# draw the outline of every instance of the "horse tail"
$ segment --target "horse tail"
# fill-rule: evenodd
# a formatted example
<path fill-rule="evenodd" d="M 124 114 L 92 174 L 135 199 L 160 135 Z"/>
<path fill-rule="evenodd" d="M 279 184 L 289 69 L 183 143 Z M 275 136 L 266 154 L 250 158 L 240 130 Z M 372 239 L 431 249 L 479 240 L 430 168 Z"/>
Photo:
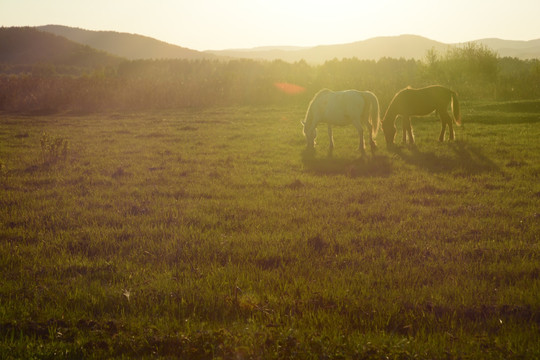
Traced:
<path fill-rule="evenodd" d="M 456 92 L 452 92 L 451 96 L 452 100 L 452 109 L 454 117 L 454 119 L 457 125 L 461 125 L 461 115 L 459 101 Z"/>
<path fill-rule="evenodd" d="M 377 135 L 379 127 L 381 121 L 380 116 L 380 108 L 379 104 L 378 99 L 373 93 L 369 92 L 365 92 L 369 101 L 370 110 L 369 117 L 372 127 L 372 135 L 375 136 Z"/>

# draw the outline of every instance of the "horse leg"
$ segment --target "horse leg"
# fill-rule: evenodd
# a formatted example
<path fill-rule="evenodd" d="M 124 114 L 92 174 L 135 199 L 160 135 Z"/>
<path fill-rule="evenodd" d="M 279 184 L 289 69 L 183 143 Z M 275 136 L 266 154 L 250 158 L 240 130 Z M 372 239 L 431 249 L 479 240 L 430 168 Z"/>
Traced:
<path fill-rule="evenodd" d="M 403 139 L 405 144 L 406 142 L 407 135 L 408 133 L 409 142 L 412 146 L 414 143 L 414 136 L 413 136 L 411 120 L 409 116 L 407 116 L 403 118 Z"/>
<path fill-rule="evenodd" d="M 334 148 L 333 133 L 331 125 L 328 125 L 328 129 L 329 143 L 329 149 L 333 149 Z"/>
<path fill-rule="evenodd" d="M 441 112 L 441 117 L 445 122 L 448 126 L 449 130 L 449 140 L 454 140 L 455 136 L 454 130 L 453 127 L 453 121 L 450 115 L 445 111 L 446 112 Z"/>
<path fill-rule="evenodd" d="M 450 130 L 450 139 L 454 138 L 453 134 L 453 130 L 451 126 L 451 124 L 448 120 L 452 121 L 451 120 L 446 110 L 442 111 L 437 111 L 441 121 L 441 131 L 439 137 L 439 141 L 443 143 L 447 124 L 450 124 L 449 128 Z"/>
<path fill-rule="evenodd" d="M 355 122 L 353 122 L 353 124 L 356 128 L 358 132 L 359 138 L 359 147 L 358 149 L 363 153 L 361 154 L 365 154 L 365 146 L 364 142 L 363 129 L 362 125 Z"/>
<path fill-rule="evenodd" d="M 372 124 L 368 122 L 366 127 L 369 135 L 370 141 L 370 145 L 372 153 L 373 154 L 374 154 L 377 147 L 376 143 L 373 137 L 373 131 Z"/>
<path fill-rule="evenodd" d="M 408 126 L 409 141 L 410 145 L 414 145 L 415 143 L 415 139 L 413 133 L 412 122 L 409 117 Z"/>
<path fill-rule="evenodd" d="M 363 130 L 361 127 L 358 129 L 359 139 L 359 150 L 363 153 L 365 153 L 365 146 L 364 139 Z"/>
<path fill-rule="evenodd" d="M 402 124 L 403 140 L 403 144 L 406 144 L 407 142 L 407 128 L 408 124 L 406 123 L 410 120 L 409 119 L 408 117 L 402 117 Z"/>
<path fill-rule="evenodd" d="M 439 141 L 442 142 L 444 141 L 444 136 L 446 128 L 446 124 L 444 120 L 443 120 L 441 116 L 441 131 L 439 137 Z"/>

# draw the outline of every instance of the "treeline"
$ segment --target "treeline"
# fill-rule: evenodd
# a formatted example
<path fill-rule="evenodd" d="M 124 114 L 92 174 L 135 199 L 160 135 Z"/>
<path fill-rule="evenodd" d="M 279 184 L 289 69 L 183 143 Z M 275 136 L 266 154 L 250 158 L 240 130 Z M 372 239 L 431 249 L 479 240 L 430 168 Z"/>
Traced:
<path fill-rule="evenodd" d="M 429 50 L 422 61 L 384 58 L 377 61 L 353 59 L 334 60 L 315 66 L 302 61 L 291 64 L 281 61 L 266 62 L 250 60 L 233 60 L 226 62 L 214 60 L 153 60 L 125 61 L 116 66 L 104 67 L 76 75 L 74 69 L 39 64 L 29 67 L 0 66 L 0 110 L 19 112 L 49 112 L 72 111 L 86 112 L 112 110 L 133 110 L 240 105 L 267 105 L 294 104 L 305 105 L 320 88 L 328 88 L 336 90 L 353 88 L 373 91 L 384 105 L 388 103 L 395 92 L 407 86 L 418 87 L 436 83 L 452 87 L 464 99 L 510 100 L 540 98 L 540 61 L 498 57 L 496 53 L 480 45 L 472 43 L 464 47 L 453 49 L 444 54 Z M 297 91 L 289 92 L 283 84 L 292 84 Z"/>

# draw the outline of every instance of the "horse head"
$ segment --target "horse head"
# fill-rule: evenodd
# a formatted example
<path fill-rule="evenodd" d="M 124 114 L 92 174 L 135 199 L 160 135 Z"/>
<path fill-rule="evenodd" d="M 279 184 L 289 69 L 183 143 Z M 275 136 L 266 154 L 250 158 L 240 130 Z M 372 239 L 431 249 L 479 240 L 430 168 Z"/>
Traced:
<path fill-rule="evenodd" d="M 315 139 L 317 135 L 316 129 L 315 127 L 311 127 L 304 121 L 302 121 L 303 128 L 303 132 L 306 138 L 308 148 L 313 148 L 315 144 Z"/>
<path fill-rule="evenodd" d="M 387 147 L 392 147 L 394 144 L 394 139 L 397 131 L 395 126 L 396 125 L 389 121 L 382 121 L 382 126 L 385 138 L 387 145 Z"/>

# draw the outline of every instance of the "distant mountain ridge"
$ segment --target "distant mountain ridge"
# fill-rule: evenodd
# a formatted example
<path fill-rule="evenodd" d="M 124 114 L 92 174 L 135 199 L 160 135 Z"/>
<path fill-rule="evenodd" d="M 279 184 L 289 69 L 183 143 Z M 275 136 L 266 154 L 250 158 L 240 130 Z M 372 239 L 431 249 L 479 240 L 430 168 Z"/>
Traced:
<path fill-rule="evenodd" d="M 265 60 L 273 60 L 280 59 L 290 62 L 305 60 L 311 63 L 322 63 L 329 60 L 355 57 L 360 59 L 377 60 L 384 57 L 414 59 L 423 59 L 430 48 L 443 53 L 449 48 L 465 44 L 466 43 L 447 44 L 416 35 L 399 35 L 401 36 L 378 37 L 352 43 L 332 45 L 323 45 L 309 48 L 293 49 L 274 47 L 267 50 L 263 48 L 208 51 L 213 54 L 230 57 L 241 57 Z M 527 41 L 518 41 L 495 39 L 481 39 L 473 41 L 487 46 L 498 53 L 502 57 L 516 57 L 521 59 L 540 58 L 540 39 Z"/>
<path fill-rule="evenodd" d="M 483 44 L 496 51 L 502 57 L 514 57 L 522 59 L 527 59 L 540 58 L 540 39 L 525 41 L 504 40 L 495 38 L 480 39 L 476 42 Z"/>
<path fill-rule="evenodd" d="M 277 48 L 266 50 L 262 50 L 258 48 L 253 50 L 245 49 L 214 51 L 208 51 L 211 53 L 222 56 L 235 57 L 245 57 L 264 60 L 274 60 L 279 59 L 290 62 L 304 60 L 310 63 L 322 63 L 335 58 L 339 59 L 356 57 L 360 59 L 378 60 L 383 57 L 402 58 L 414 58 L 419 59 L 425 56 L 426 51 L 432 48 L 441 51 L 447 49 L 450 45 L 445 44 L 415 35 L 402 35 L 393 37 L 379 37 L 361 41 L 345 44 L 314 46 L 316 47 L 289 50 L 285 48 L 281 49 Z"/>
<path fill-rule="evenodd" d="M 429 49 L 434 49 L 440 52 L 444 52 L 451 47 L 465 44 L 447 44 L 416 35 L 407 35 L 378 37 L 346 44 L 324 45 L 312 47 L 288 46 L 264 46 L 248 49 L 211 50 L 202 52 L 185 48 L 140 35 L 107 31 L 95 31 L 56 25 L 46 25 L 37 28 L 43 31 L 51 32 L 77 42 L 129 59 L 152 59 L 171 58 L 194 59 L 218 59 L 245 58 L 265 60 L 274 60 L 279 59 L 289 62 L 304 60 L 310 63 L 323 63 L 329 60 L 355 57 L 361 59 L 368 59 L 377 60 L 383 57 L 414 59 L 423 59 Z M 495 39 L 482 39 L 474 41 L 485 45 L 495 51 L 502 57 L 516 57 L 521 59 L 540 58 L 540 39 L 525 41 L 519 41 Z"/>
<path fill-rule="evenodd" d="M 433 49 L 443 53 L 451 47 L 464 44 L 447 44 L 415 35 L 405 35 L 373 38 L 347 44 L 325 45 L 311 47 L 281 46 L 265 46 L 249 49 L 237 49 L 202 52 L 185 48 L 140 35 L 107 31 L 95 31 L 56 25 L 48 25 L 35 28 L 0 28 L 4 36 L 11 31 L 21 31 L 26 33 L 26 38 L 21 35 L 15 43 L 0 43 L 0 62 L 13 63 L 20 61 L 27 63 L 38 63 L 67 64 L 75 66 L 106 66 L 116 64 L 123 59 L 213 59 L 228 60 L 238 58 L 243 58 L 272 61 L 278 59 L 288 62 L 306 61 L 311 64 L 320 64 L 333 59 L 353 58 L 377 60 L 384 57 L 414 59 L 424 59 L 428 50 Z M 487 46 L 498 53 L 501 57 L 516 57 L 521 59 L 540 58 L 540 39 L 525 41 L 515 41 L 496 39 L 483 39 L 475 41 Z M 28 36 L 43 39 L 30 41 Z M 56 44 L 47 47 L 41 44 Z M 63 45 L 59 45 L 63 40 L 67 42 Z M 51 35 L 45 40 L 45 34 Z M 30 34 L 30 29 L 36 32 Z M 76 60 L 74 54 L 78 54 Z"/>
<path fill-rule="evenodd" d="M 58 25 L 46 25 L 37 27 L 38 30 L 55 34 L 76 42 L 131 60 L 140 59 L 166 59 L 170 58 L 193 59 L 214 59 L 218 56 L 209 53 L 205 53 L 171 44 L 165 42 L 141 35 L 109 31 L 95 31 Z"/>
<path fill-rule="evenodd" d="M 48 64 L 58 66 L 69 66 L 81 68 L 97 68 L 105 66 L 115 66 L 125 60 L 118 57 L 69 40 L 63 37 L 49 33 L 40 31 L 31 27 L 10 27 L 8 28 L 0 27 L 0 63 L 14 65 L 25 65 Z"/>

